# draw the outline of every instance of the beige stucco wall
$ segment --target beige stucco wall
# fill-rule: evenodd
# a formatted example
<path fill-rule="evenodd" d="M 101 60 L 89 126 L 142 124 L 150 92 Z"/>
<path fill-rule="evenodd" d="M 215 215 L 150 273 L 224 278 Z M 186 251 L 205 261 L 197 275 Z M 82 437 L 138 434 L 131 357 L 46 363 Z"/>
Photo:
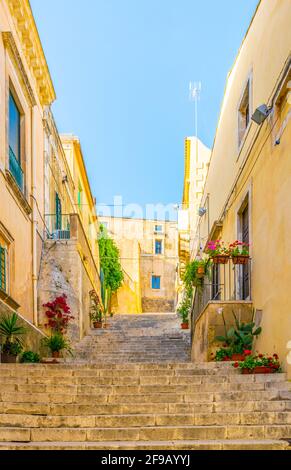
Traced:
<path fill-rule="evenodd" d="M 210 217 L 210 226 L 219 219 L 223 224 L 221 238 L 228 243 L 240 237 L 238 222 L 238 212 L 244 200 L 248 196 L 250 213 L 250 235 L 252 263 L 252 297 L 255 308 L 263 311 L 262 324 L 263 331 L 256 347 L 266 353 L 278 352 L 286 368 L 287 342 L 291 340 L 291 300 L 288 287 L 291 283 L 291 260 L 289 250 L 291 200 L 290 196 L 291 174 L 290 146 L 291 142 L 290 107 L 286 100 L 286 85 L 280 96 L 281 104 L 275 100 L 274 111 L 261 127 L 251 121 L 240 149 L 238 145 L 238 120 L 237 109 L 247 80 L 250 76 L 252 83 L 251 102 L 252 112 L 263 103 L 271 105 L 283 77 L 283 72 L 289 57 L 291 48 L 291 12 L 289 0 L 262 0 L 242 46 L 239 55 L 229 76 L 203 197 L 204 202 L 209 193 L 209 213 L 201 221 L 201 237 L 208 237 L 207 217 Z M 274 146 L 278 132 L 281 136 L 280 145 Z M 285 80 L 291 80 L 285 75 Z"/>
<path fill-rule="evenodd" d="M 191 355 L 193 362 L 198 362 L 198 363 L 211 361 L 213 359 L 211 355 L 216 353 L 217 349 L 222 348 L 222 343 L 218 342 L 214 339 L 218 336 L 225 336 L 225 329 L 222 315 L 217 312 L 222 308 L 227 330 L 233 326 L 235 326 L 235 322 L 233 312 L 234 311 L 239 321 L 246 323 L 252 322 L 253 318 L 252 303 L 242 303 L 238 302 L 234 303 L 222 302 L 209 302 L 201 314 L 197 319 L 193 330 L 192 347 Z M 257 347 L 255 343 L 253 347 Z M 256 321 L 256 316 L 253 320 Z"/>

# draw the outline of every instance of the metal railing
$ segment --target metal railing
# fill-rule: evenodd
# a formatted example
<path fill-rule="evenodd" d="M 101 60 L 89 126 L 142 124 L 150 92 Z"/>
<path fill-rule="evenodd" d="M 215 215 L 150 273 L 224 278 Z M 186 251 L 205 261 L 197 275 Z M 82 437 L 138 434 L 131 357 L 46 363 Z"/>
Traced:
<path fill-rule="evenodd" d="M 17 159 L 13 151 L 9 145 L 9 169 L 17 184 L 21 191 L 24 192 L 24 174 L 19 161 Z"/>
<path fill-rule="evenodd" d="M 70 215 L 64 215 L 50 214 L 45 216 L 45 239 L 58 240 L 68 240 L 71 238 Z"/>
<path fill-rule="evenodd" d="M 235 264 L 231 258 L 228 263 L 224 265 L 220 264 L 216 265 L 212 264 L 210 268 L 209 275 L 204 277 L 200 288 L 196 288 L 191 314 L 192 328 L 194 328 L 197 319 L 203 311 L 208 303 L 209 302 L 249 301 L 251 301 L 252 296 L 251 273 L 252 260 L 248 258 L 247 263 L 248 264 L 242 265 Z"/>

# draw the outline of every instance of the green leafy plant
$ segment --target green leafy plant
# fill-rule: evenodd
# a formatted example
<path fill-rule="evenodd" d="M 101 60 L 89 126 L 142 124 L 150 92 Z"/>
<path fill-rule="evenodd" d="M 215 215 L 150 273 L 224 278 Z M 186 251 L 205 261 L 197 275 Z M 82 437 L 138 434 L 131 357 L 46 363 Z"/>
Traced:
<path fill-rule="evenodd" d="M 251 350 L 253 346 L 254 339 L 260 335 L 262 331 L 262 327 L 256 327 L 255 322 L 245 323 L 241 323 L 237 318 L 234 312 L 232 312 L 235 320 L 235 326 L 227 330 L 225 319 L 223 312 L 222 311 L 222 316 L 224 324 L 225 332 L 225 336 L 216 336 L 216 341 L 222 342 L 228 347 L 232 349 L 233 354 L 239 354 L 244 352 L 244 350 Z M 254 318 L 254 312 L 253 315 Z"/>
<path fill-rule="evenodd" d="M 0 321 L 0 335 L 2 339 L 3 343 L 2 349 L 3 353 L 16 356 L 22 352 L 23 348 L 23 336 L 27 333 L 27 329 L 22 325 L 19 317 L 16 312 L 15 312 L 10 315 L 3 315 Z"/>
<path fill-rule="evenodd" d="M 188 323 L 189 321 L 189 317 L 192 305 L 192 291 L 193 290 L 189 289 L 185 291 L 183 299 L 180 304 L 177 310 L 177 314 L 181 317 L 182 323 Z"/>
<path fill-rule="evenodd" d="M 20 361 L 22 363 L 38 363 L 40 362 L 40 358 L 39 354 L 36 353 L 32 351 L 25 351 L 22 355 Z"/>
<path fill-rule="evenodd" d="M 102 310 L 100 305 L 92 305 L 91 307 L 90 314 L 90 318 L 92 322 L 102 322 L 103 320 L 103 310 Z"/>
<path fill-rule="evenodd" d="M 23 347 L 20 343 L 15 342 L 13 343 L 7 343 L 7 342 L 3 345 L 2 350 L 2 352 L 5 354 L 13 356 L 17 356 L 22 353 Z"/>
<path fill-rule="evenodd" d="M 236 241 L 229 245 L 229 253 L 231 257 L 244 256 L 249 256 L 249 249 L 250 245 L 246 243 L 241 242 L 237 240 L 238 241 Z"/>
<path fill-rule="evenodd" d="M 230 361 L 232 356 L 233 352 L 231 348 L 225 349 L 227 348 L 222 348 L 218 350 L 213 358 L 216 362 L 229 361 Z"/>
<path fill-rule="evenodd" d="M 224 242 L 221 240 L 215 240 L 217 241 L 212 241 L 208 242 L 206 249 L 206 253 L 211 257 L 220 256 L 229 256 L 229 248 L 226 247 Z"/>
<path fill-rule="evenodd" d="M 183 281 L 186 287 L 186 289 L 193 289 L 193 287 L 198 288 L 202 288 L 204 281 L 204 276 L 199 276 L 199 268 L 203 268 L 204 270 L 205 276 L 209 276 L 209 271 L 210 263 L 209 259 L 201 260 L 197 260 L 197 259 L 187 264 L 183 278 Z"/>
<path fill-rule="evenodd" d="M 104 283 L 106 289 L 110 289 L 110 294 L 115 292 L 123 285 L 124 276 L 120 262 L 120 257 L 119 250 L 116 245 L 114 241 L 108 235 L 105 227 L 101 225 L 100 228 L 99 246 L 100 262 L 101 268 L 104 274 Z"/>
<path fill-rule="evenodd" d="M 61 351 L 66 350 L 71 354 L 72 354 L 72 350 L 69 342 L 62 334 L 58 333 L 54 333 L 53 335 L 48 338 L 43 338 L 42 342 L 43 346 L 49 348 L 52 353 Z"/>

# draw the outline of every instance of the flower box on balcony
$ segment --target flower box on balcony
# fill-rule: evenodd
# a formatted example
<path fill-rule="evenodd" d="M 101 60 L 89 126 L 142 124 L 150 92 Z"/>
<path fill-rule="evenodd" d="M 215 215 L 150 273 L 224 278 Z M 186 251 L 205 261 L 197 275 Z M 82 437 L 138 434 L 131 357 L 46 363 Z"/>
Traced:
<path fill-rule="evenodd" d="M 232 256 L 232 260 L 234 265 L 247 265 L 249 261 L 250 257 L 247 255 L 241 255 L 237 256 Z"/>
<path fill-rule="evenodd" d="M 213 263 L 216 264 L 220 264 L 224 265 L 228 264 L 229 260 L 229 256 L 228 255 L 224 255 L 220 254 L 221 255 L 216 255 L 212 257 Z"/>
<path fill-rule="evenodd" d="M 242 369 L 242 374 L 246 375 L 255 374 L 272 374 L 277 372 L 277 369 L 265 366 L 258 366 L 253 369 Z"/>

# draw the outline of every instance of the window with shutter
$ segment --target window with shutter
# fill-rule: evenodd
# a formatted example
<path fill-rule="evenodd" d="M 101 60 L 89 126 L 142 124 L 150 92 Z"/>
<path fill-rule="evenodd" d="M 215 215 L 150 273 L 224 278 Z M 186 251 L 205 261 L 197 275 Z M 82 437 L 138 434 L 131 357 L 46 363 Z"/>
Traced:
<path fill-rule="evenodd" d="M 1 246 L 0 247 L 0 289 L 5 292 L 6 292 L 6 249 Z"/>

